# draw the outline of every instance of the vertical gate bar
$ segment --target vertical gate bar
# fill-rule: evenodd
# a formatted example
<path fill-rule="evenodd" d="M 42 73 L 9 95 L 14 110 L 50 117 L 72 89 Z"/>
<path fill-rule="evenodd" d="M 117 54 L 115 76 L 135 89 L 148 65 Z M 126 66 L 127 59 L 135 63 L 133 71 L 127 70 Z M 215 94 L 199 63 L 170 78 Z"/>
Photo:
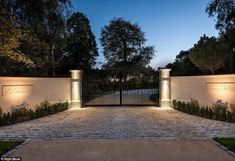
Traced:
<path fill-rule="evenodd" d="M 122 72 L 120 70 L 119 75 L 119 83 L 120 97 L 120 106 L 122 106 Z"/>
<path fill-rule="evenodd" d="M 157 104 L 158 108 L 160 105 L 160 101 L 159 103 L 160 97 L 160 93 L 159 95 L 160 88 L 159 90 L 160 84 L 160 83 L 159 79 L 160 81 L 159 76 L 159 72 L 157 72 L 156 77 L 157 93 Z"/>

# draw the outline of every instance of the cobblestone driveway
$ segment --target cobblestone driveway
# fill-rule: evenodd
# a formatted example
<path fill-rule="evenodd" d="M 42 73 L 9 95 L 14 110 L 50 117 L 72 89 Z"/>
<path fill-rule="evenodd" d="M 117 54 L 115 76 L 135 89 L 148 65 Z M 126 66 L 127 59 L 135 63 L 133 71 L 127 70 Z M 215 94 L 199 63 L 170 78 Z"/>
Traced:
<path fill-rule="evenodd" d="M 164 110 L 154 107 L 112 107 L 100 108 L 102 107 L 93 108 L 89 107 L 81 110 L 67 111 L 47 117 L 0 128 L 0 139 L 6 140 L 11 139 L 31 139 L 35 140 L 40 139 L 58 139 L 62 138 L 65 139 L 96 138 L 144 138 L 142 137 L 151 138 L 175 138 L 179 139 L 204 138 L 210 138 L 218 136 L 235 136 L 235 124 L 211 120 L 185 114 L 172 109 L 170 110 Z"/>

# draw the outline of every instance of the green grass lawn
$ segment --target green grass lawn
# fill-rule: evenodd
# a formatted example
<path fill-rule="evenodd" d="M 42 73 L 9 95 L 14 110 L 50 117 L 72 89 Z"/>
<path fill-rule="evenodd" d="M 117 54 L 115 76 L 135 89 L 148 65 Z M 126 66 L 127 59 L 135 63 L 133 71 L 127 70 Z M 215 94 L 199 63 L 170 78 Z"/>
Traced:
<path fill-rule="evenodd" d="M 214 138 L 214 140 L 226 147 L 230 150 L 234 152 L 235 152 L 235 138 Z"/>
<path fill-rule="evenodd" d="M 0 141 L 0 156 L 1 156 L 9 151 L 18 145 L 24 142 L 22 141 Z"/>

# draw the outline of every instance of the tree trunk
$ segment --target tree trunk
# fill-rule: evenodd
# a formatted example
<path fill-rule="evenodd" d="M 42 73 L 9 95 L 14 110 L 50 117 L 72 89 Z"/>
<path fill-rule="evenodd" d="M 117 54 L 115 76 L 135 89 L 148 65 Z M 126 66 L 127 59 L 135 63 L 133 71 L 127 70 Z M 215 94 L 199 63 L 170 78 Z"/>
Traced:
<path fill-rule="evenodd" d="M 125 72 L 124 77 L 124 83 L 126 83 L 127 79 L 127 74 Z"/>
<path fill-rule="evenodd" d="M 127 45 L 125 40 L 123 40 L 124 54 L 124 67 L 127 63 Z M 124 83 L 126 83 L 127 77 L 126 71 L 125 73 L 123 70 L 124 74 Z"/>
<path fill-rule="evenodd" d="M 215 71 L 212 69 L 211 70 L 211 73 L 213 76 Z"/>

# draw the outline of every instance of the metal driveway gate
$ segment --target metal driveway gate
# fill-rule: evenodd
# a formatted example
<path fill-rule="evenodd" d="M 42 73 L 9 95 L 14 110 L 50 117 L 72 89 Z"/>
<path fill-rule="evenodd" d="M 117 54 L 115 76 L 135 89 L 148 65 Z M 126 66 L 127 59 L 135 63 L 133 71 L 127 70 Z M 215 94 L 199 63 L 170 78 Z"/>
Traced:
<path fill-rule="evenodd" d="M 149 105 L 154 106 L 158 105 L 158 77 L 157 72 L 143 73 L 143 72 L 139 74 L 134 72 L 126 74 L 122 71 L 123 72 L 118 72 L 103 70 L 84 78 L 83 83 L 83 100 L 85 106 L 120 106 L 125 105 L 132 106 L 140 106 Z"/>

